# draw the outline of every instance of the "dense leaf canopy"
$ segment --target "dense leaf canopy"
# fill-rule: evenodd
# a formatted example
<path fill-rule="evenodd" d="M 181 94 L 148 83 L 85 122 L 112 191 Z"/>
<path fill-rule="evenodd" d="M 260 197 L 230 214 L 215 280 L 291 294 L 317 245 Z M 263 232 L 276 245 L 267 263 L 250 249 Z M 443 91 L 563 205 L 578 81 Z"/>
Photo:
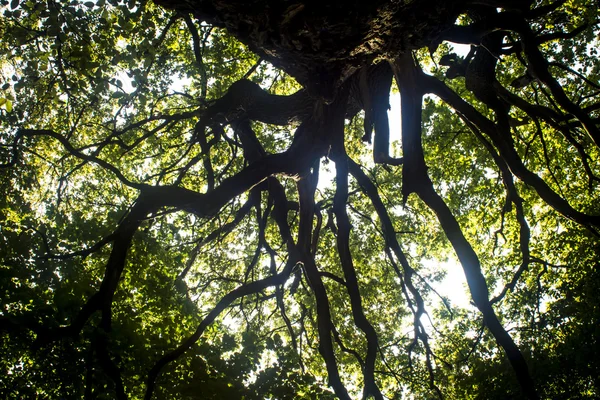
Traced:
<path fill-rule="evenodd" d="M 0 0 L 0 375 L 1 398 L 327 399 L 340 398 L 559 399 L 600 397 L 600 191 L 600 120 L 599 5 L 597 0 L 396 0 L 297 2 L 274 0 L 94 0 Z M 458 271 L 466 278 L 467 287 L 448 278 Z M 459 291 L 467 291 L 470 303 L 456 300 Z"/>

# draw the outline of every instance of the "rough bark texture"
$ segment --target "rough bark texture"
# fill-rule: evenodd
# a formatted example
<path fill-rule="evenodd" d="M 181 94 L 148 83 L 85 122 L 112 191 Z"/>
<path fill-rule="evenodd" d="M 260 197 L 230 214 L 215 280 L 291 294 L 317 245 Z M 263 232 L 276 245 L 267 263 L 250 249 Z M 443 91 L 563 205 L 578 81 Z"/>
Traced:
<path fill-rule="evenodd" d="M 223 27 L 245 44 L 254 52 L 293 76 L 312 93 L 327 100 L 331 100 L 340 84 L 361 66 L 370 64 L 378 58 L 392 58 L 400 53 L 430 45 L 435 42 L 441 33 L 450 28 L 465 5 L 463 0 L 450 1 L 438 0 L 403 1 L 376 0 L 372 1 L 352 1 L 298 2 L 275 0 L 238 1 L 216 0 L 188 0 L 184 1 L 156 0 L 158 4 L 184 12 L 188 12 L 208 23 Z"/>

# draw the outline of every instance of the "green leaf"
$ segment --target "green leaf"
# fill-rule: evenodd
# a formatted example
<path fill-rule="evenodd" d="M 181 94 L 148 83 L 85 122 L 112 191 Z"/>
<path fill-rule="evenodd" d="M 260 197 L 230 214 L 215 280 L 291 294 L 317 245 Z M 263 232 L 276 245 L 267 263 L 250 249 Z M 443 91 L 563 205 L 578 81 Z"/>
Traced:
<path fill-rule="evenodd" d="M 7 112 L 11 112 L 13 108 L 12 101 L 9 100 L 4 98 L 0 98 L 0 106 L 6 109 Z"/>

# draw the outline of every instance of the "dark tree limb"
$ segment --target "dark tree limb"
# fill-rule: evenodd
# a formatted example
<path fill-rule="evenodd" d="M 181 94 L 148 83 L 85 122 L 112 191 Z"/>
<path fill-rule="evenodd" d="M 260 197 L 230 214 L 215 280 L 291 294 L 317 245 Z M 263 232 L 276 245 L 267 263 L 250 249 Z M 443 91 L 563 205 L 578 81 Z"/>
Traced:
<path fill-rule="evenodd" d="M 501 156 L 516 176 L 529 186 L 533 187 L 540 197 L 551 207 L 566 217 L 584 226 L 600 226 L 600 216 L 590 215 L 577 211 L 563 198 L 550 188 L 544 180 L 526 168 L 512 144 L 507 143 L 497 129 L 494 123 L 480 113 L 443 83 L 434 78 L 420 73 L 419 82 L 425 92 L 435 94 L 456 111 L 464 118 L 472 123 L 491 140 Z"/>
<path fill-rule="evenodd" d="M 196 343 L 206 329 L 233 301 L 246 296 L 257 293 L 269 287 L 282 284 L 287 280 L 292 269 L 299 260 L 290 256 L 285 268 L 279 274 L 246 284 L 235 289 L 224 296 L 202 321 L 194 333 L 175 349 L 158 360 L 148 373 L 146 394 L 145 399 L 150 400 L 152 396 L 157 378 L 161 370 L 168 364 L 178 358 Z"/>
<path fill-rule="evenodd" d="M 586 30 L 591 25 L 584 24 L 568 32 L 556 32 L 540 35 L 535 37 L 535 41 L 538 45 L 555 40 L 562 39 L 571 39 L 575 37 Z"/>
<path fill-rule="evenodd" d="M 95 339 L 95 353 L 101 367 L 106 374 L 113 382 L 115 386 L 115 395 L 118 400 L 125 400 L 129 397 L 126 394 L 121 374 L 118 367 L 111 358 L 108 350 L 107 333 L 102 331 Z"/>
<path fill-rule="evenodd" d="M 403 161 L 402 158 L 395 158 L 390 156 L 389 142 L 390 130 L 387 112 L 389 108 L 389 99 L 391 86 L 393 75 L 392 69 L 388 62 L 381 62 L 370 67 L 364 67 L 352 77 L 349 79 L 358 81 L 358 90 L 350 92 L 350 101 L 354 100 L 358 100 L 361 108 L 365 110 L 364 125 L 365 133 L 362 140 L 370 143 L 372 134 L 373 126 L 375 130 L 375 135 L 373 149 L 373 158 L 375 163 L 395 165 L 401 165 Z M 352 103 L 349 108 L 352 115 Z M 351 85 L 351 89 L 356 85 Z"/>
<path fill-rule="evenodd" d="M 386 253 L 398 277 L 402 281 L 404 295 L 413 314 L 413 322 L 415 335 L 413 341 L 409 347 L 409 364 L 410 362 L 410 353 L 420 339 L 423 342 L 428 356 L 431 352 L 426 333 L 420 319 L 425 312 L 425 304 L 420 292 L 415 286 L 412 279 L 416 272 L 410 265 L 407 258 L 398 242 L 393 224 L 387 209 L 383 203 L 375 185 L 368 176 L 364 173 L 359 165 L 347 156 L 348 170 L 357 181 L 360 187 L 370 200 L 380 220 L 382 233 L 386 246 Z M 440 398 L 442 398 L 441 392 L 434 383 L 433 378 L 433 371 L 429 358 L 427 358 L 428 370 L 430 374 L 430 384 Z M 402 272 L 398 267 L 389 250 L 390 248 L 402 266 Z M 413 301 L 416 305 L 416 310 L 413 306 Z"/>
<path fill-rule="evenodd" d="M 207 34 L 201 40 L 198 30 L 189 15 L 185 14 L 183 18 L 188 29 L 192 37 L 193 47 L 193 51 L 197 66 L 200 73 L 200 87 L 201 85 L 200 98 L 203 102 L 206 100 L 208 81 L 206 67 L 203 60 L 203 53 L 204 47 L 207 41 L 212 28 L 210 28 Z"/>
<path fill-rule="evenodd" d="M 590 191 L 593 187 L 594 183 L 600 181 L 600 178 L 593 172 L 589 162 L 590 158 L 585 149 L 583 144 L 577 139 L 569 126 L 563 123 L 569 116 L 561 114 L 551 108 L 540 105 L 535 105 L 528 102 L 505 88 L 498 83 L 494 84 L 495 89 L 502 98 L 510 104 L 522 110 L 535 121 L 542 120 L 547 123 L 558 132 L 560 132 L 567 141 L 575 148 L 579 155 L 582 164 L 588 176 Z"/>
<path fill-rule="evenodd" d="M 498 343 L 504 350 L 513 368 L 524 393 L 529 399 L 539 399 L 526 362 L 520 350 L 500 322 L 489 300 L 489 294 L 486 281 L 481 271 L 479 260 L 469 243 L 464 236 L 454 216 L 443 200 L 435 191 L 431 182 L 429 185 L 421 187 L 417 193 L 427 206 L 435 212 L 446 235 L 452 244 L 464 270 L 473 300 L 483 315 L 485 324 L 496 339 Z"/>
<path fill-rule="evenodd" d="M 453 247 L 464 270 L 468 285 L 475 304 L 483 315 L 486 325 L 506 354 L 514 370 L 523 391 L 530 399 L 537 399 L 538 396 L 525 359 L 511 337 L 501 324 L 489 300 L 489 294 L 487 284 L 481 270 L 479 259 L 470 244 L 464 236 L 458 223 L 443 199 L 437 194 L 428 175 L 421 143 L 421 104 L 422 88 L 418 87 L 418 73 L 411 60 L 406 57 L 401 62 L 403 77 L 401 76 L 399 82 L 403 102 L 402 113 L 402 119 L 410 118 L 406 125 L 406 132 L 403 125 L 403 148 L 412 152 L 411 159 L 407 159 L 405 167 L 412 166 L 410 178 L 419 184 L 410 184 L 408 191 L 402 190 L 405 198 L 412 192 L 416 193 L 437 216 L 442 228 Z M 418 99 L 408 102 L 404 102 L 405 94 Z M 405 139 L 410 147 L 406 149 Z"/>
<path fill-rule="evenodd" d="M 316 182 L 301 178 L 297 185 L 300 201 L 300 216 L 298 246 L 301 252 L 305 274 L 315 297 L 317 313 L 317 325 L 319 336 L 319 351 L 325 361 L 327 369 L 329 384 L 340 399 L 349 400 L 349 395 L 340 377 L 333 345 L 332 334 L 334 329 L 327 292 L 319 271 L 311 254 L 312 228 L 314 213 L 314 194 L 316 187 Z M 332 134 L 343 135 L 346 97 L 342 97 L 330 105 L 324 107 L 322 119 L 315 121 L 316 136 L 328 137 Z"/>
<path fill-rule="evenodd" d="M 379 345 L 377 333 L 372 325 L 364 314 L 357 275 L 354 267 L 349 243 L 350 239 L 351 224 L 346 209 L 346 205 L 348 201 L 348 169 L 346 152 L 344 148 L 343 125 L 343 119 L 340 126 L 336 128 L 338 133 L 334 139 L 331 156 L 336 165 L 336 192 L 334 198 L 333 210 L 338 224 L 338 231 L 336 236 L 337 248 L 351 304 L 352 313 L 355 325 L 365 333 L 367 341 L 367 353 L 363 370 L 364 379 L 363 398 L 372 397 L 383 400 L 383 396 L 376 382 L 374 372 Z"/>
<path fill-rule="evenodd" d="M 214 188 L 215 182 L 215 177 L 210 156 L 210 151 L 211 147 L 206 139 L 206 133 L 205 133 L 203 124 L 200 120 L 196 125 L 194 129 L 194 134 L 197 141 L 200 145 L 201 153 L 198 157 L 202 159 L 202 161 L 206 175 L 207 187 L 207 192 L 211 192 Z"/>
<path fill-rule="evenodd" d="M 304 164 L 304 169 L 299 169 L 297 173 L 306 177 L 299 180 L 297 185 L 300 199 L 300 217 L 297 248 L 302 255 L 301 259 L 308 279 L 317 303 L 317 322 L 320 341 L 319 350 L 325 361 L 328 373 L 329 384 L 341 399 L 350 399 L 340 378 L 331 336 L 333 327 L 326 290 L 311 253 L 312 231 L 312 224 L 314 213 L 314 194 L 317 182 L 316 175 L 306 174 L 310 167 L 318 165 L 315 158 L 310 164 Z M 280 183 L 274 179 L 269 179 L 268 183 L 270 192 L 276 205 L 275 216 L 282 232 L 282 237 L 291 235 L 287 222 L 287 202 L 284 190 Z M 252 159 L 262 156 L 265 153 L 246 120 L 242 119 L 236 125 L 245 149 L 245 154 Z M 332 126 L 329 117 L 312 121 L 310 125 L 315 131 L 312 136 L 324 135 Z M 342 102 L 337 102 L 330 106 L 325 106 L 322 112 L 326 115 L 338 116 L 333 121 L 341 121 L 343 130 L 343 123 L 344 111 Z M 299 129 L 296 135 L 300 135 L 307 125 L 305 121 Z"/>
<path fill-rule="evenodd" d="M 325 154 L 325 149 L 313 143 L 310 147 L 301 145 L 279 154 L 266 155 L 242 170 L 235 175 L 225 179 L 210 193 L 202 194 L 182 187 L 172 186 L 151 186 L 145 187 L 142 193 L 165 207 L 172 207 L 192 213 L 200 217 L 207 217 L 213 215 L 230 200 L 242 194 L 271 176 L 279 173 L 291 175 L 295 175 L 307 170 L 318 157 Z"/>
<path fill-rule="evenodd" d="M 285 126 L 297 122 L 303 121 L 313 113 L 315 100 L 311 98 L 305 90 L 301 90 L 289 96 L 273 95 L 264 90 L 254 82 L 247 80 L 240 80 L 233 83 L 225 95 L 217 100 L 202 113 L 202 120 L 206 126 L 209 121 L 216 119 L 220 122 L 226 121 L 230 122 L 240 118 L 244 118 L 269 124 Z"/>
<path fill-rule="evenodd" d="M 571 101 L 560 84 L 551 74 L 549 70 L 549 63 L 538 47 L 538 43 L 536 38 L 529 25 L 521 18 L 513 14 L 503 15 L 501 19 L 504 27 L 516 31 L 520 35 L 523 45 L 523 49 L 529 62 L 529 67 L 534 76 L 544 83 L 550 90 L 554 99 L 568 112 L 574 115 L 583 125 L 588 134 L 597 146 L 600 146 L 600 131 L 594 122 L 587 113 Z"/>
<path fill-rule="evenodd" d="M 37 130 L 33 129 L 20 129 L 17 133 L 16 137 L 19 138 L 26 136 L 47 136 L 56 139 L 64 148 L 68 152 L 73 156 L 85 161 L 94 163 L 111 172 L 124 184 L 135 189 L 141 189 L 147 186 L 145 184 L 134 182 L 124 176 L 122 172 L 117 167 L 106 161 L 93 155 L 86 155 L 74 147 L 66 137 L 52 130 L 42 129 Z"/>
<path fill-rule="evenodd" d="M 90 247 L 69 253 L 61 254 L 48 253 L 43 259 L 52 259 L 63 260 L 70 259 L 76 257 L 80 257 L 84 258 L 98 251 L 107 244 L 114 240 L 114 233 L 111 233 L 94 244 Z"/>
<path fill-rule="evenodd" d="M 345 400 L 351 400 L 340 377 L 332 341 L 333 325 L 329 302 L 325 286 L 322 280 L 321 275 L 310 253 L 306 253 L 303 258 L 303 263 L 304 269 L 307 279 L 315 297 L 317 313 L 317 326 L 319 334 L 319 352 L 325 361 L 328 374 L 328 383 L 332 387 L 339 398 Z M 300 196 L 305 196 L 301 191 Z"/>
<path fill-rule="evenodd" d="M 113 245 L 105 269 L 105 273 L 98 292 L 91 296 L 68 326 L 49 330 L 42 328 L 39 332 L 37 341 L 41 343 L 53 341 L 68 336 L 74 337 L 78 335 L 91 316 L 98 310 L 102 311 L 101 329 L 109 333 L 111 325 L 111 313 L 112 300 L 125 264 L 128 251 L 135 233 L 148 214 L 157 209 L 157 205 L 147 201 L 143 197 L 139 197 L 137 202 L 113 234 Z"/>
<path fill-rule="evenodd" d="M 421 183 L 417 172 L 426 169 L 424 162 L 418 155 L 423 153 L 422 144 L 420 139 L 421 125 L 421 107 L 423 94 L 421 90 L 417 85 L 418 74 L 414 62 L 412 54 L 409 52 L 398 57 L 393 64 L 394 73 L 396 81 L 400 90 L 401 98 L 401 115 L 402 143 L 404 162 L 402 172 L 402 189 L 403 203 L 405 203 L 409 195 L 417 190 L 418 187 Z"/>
<path fill-rule="evenodd" d="M 499 295 L 490 300 L 490 304 L 492 305 L 501 300 L 509 290 L 513 290 L 523 274 L 528 268 L 531 261 L 529 244 L 530 238 L 530 229 L 526 219 L 523 207 L 523 200 L 519 194 L 513 180 L 513 176 L 505 162 L 497 153 L 492 144 L 483 137 L 476 127 L 472 126 L 472 130 L 487 150 L 500 170 L 502 178 L 507 194 L 507 200 L 515 206 L 516 212 L 516 218 L 519 225 L 519 244 L 522 256 L 522 262 L 514 275 L 510 283 L 505 286 Z"/>

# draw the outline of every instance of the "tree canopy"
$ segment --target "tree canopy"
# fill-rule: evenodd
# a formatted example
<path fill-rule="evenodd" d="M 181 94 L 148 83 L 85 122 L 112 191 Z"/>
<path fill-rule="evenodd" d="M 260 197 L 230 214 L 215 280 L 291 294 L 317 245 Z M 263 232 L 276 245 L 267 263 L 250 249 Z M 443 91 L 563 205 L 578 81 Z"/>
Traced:
<path fill-rule="evenodd" d="M 600 394 L 600 191 L 600 62 L 600 8 L 597 0 L 373 0 L 369 1 L 195 0 L 46 0 L 0 0 L 0 299 L 0 394 L 3 398 L 234 399 L 539 399 L 599 398 Z M 469 288 L 443 286 L 446 273 L 463 272 Z M 390 123 L 390 101 L 399 102 L 399 124 Z M 451 295 L 466 289 L 471 304 L 459 305 Z"/>

